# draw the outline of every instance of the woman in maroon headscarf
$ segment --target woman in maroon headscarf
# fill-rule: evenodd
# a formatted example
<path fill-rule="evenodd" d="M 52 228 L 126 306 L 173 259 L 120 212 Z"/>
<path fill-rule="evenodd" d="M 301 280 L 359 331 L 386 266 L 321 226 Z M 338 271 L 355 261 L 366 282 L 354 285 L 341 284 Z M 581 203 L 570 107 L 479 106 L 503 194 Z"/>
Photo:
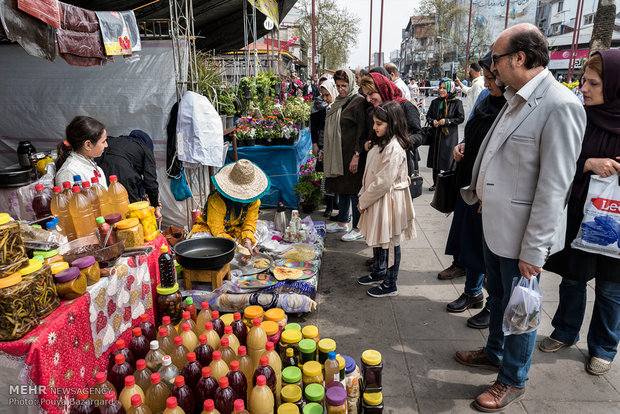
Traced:
<path fill-rule="evenodd" d="M 576 343 L 579 339 L 579 332 L 585 315 L 587 282 L 594 278 L 596 282 L 594 306 L 587 339 L 590 358 L 586 366 L 587 372 L 594 375 L 604 375 L 610 370 L 620 338 L 620 259 L 586 252 L 571 248 L 571 243 L 575 238 L 581 225 L 591 174 L 607 177 L 620 174 L 620 76 L 620 50 L 604 50 L 594 54 L 584 65 L 583 84 L 582 90 L 587 116 L 587 126 L 568 205 L 568 217 L 565 249 L 551 256 L 544 268 L 563 276 L 559 289 L 560 299 L 552 324 L 555 329 L 550 336 L 542 341 L 538 348 L 545 352 L 553 352 Z"/>

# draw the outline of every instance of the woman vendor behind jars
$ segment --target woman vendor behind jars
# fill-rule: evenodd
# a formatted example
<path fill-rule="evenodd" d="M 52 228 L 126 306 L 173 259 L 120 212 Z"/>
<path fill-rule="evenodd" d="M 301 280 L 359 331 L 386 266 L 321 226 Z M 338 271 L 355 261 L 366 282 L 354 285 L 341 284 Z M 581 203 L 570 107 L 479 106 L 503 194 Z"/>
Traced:
<path fill-rule="evenodd" d="M 192 238 L 201 233 L 209 233 L 205 236 L 223 237 L 235 240 L 253 254 L 252 248 L 256 242 L 254 233 L 260 205 L 260 198 L 269 191 L 271 184 L 269 179 L 261 169 L 249 160 L 243 159 L 223 167 L 211 178 L 216 190 L 209 197 L 201 215 L 197 219 L 192 229 Z"/>

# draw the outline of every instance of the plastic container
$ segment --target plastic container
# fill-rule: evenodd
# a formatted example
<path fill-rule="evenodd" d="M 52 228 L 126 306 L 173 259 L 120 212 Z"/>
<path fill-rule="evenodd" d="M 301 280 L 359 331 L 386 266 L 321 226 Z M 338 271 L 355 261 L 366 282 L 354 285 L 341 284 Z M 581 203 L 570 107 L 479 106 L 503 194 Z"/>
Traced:
<path fill-rule="evenodd" d="M 207 400 L 213 400 L 215 396 L 215 393 L 219 386 L 218 381 L 212 377 L 211 373 L 211 369 L 208 367 L 203 367 L 201 371 L 202 375 L 195 388 L 195 392 L 196 412 L 197 412 L 204 407 L 204 402 Z M 206 409 L 206 407 L 205 410 L 210 411 Z"/>
<path fill-rule="evenodd" d="M 339 370 L 340 372 L 339 363 L 336 359 L 336 355 L 335 351 L 330 351 L 328 354 L 328 359 L 324 362 L 325 382 L 340 381 L 340 377 Z"/>
<path fill-rule="evenodd" d="M 249 409 L 252 414 L 273 414 L 275 400 L 272 392 L 266 385 L 266 377 L 260 374 L 256 379 L 256 384 L 251 393 L 249 400 Z"/>
<path fill-rule="evenodd" d="M 235 392 L 229 385 L 228 377 L 224 376 L 218 380 L 219 387 L 216 391 L 214 400 L 216 409 L 223 414 L 231 414 L 234 409 L 234 400 L 236 399 Z"/>
<path fill-rule="evenodd" d="M 99 407 L 100 411 L 100 414 L 124 414 L 125 412 L 123 408 L 121 403 L 116 399 L 116 393 L 113 391 L 109 391 L 105 396 L 105 401 L 103 405 Z"/>
<path fill-rule="evenodd" d="M 314 402 L 324 407 L 325 392 L 324 388 L 321 384 L 313 383 L 308 385 L 304 389 L 304 394 L 305 398 L 308 403 Z"/>
<path fill-rule="evenodd" d="M 85 180 L 82 185 L 82 193 L 90 200 L 92 207 L 93 214 L 95 218 L 100 217 L 102 214 L 100 207 L 100 202 L 97 194 L 91 187 L 91 183 Z"/>
<path fill-rule="evenodd" d="M 301 332 L 301 326 L 297 323 L 289 323 L 285 326 L 284 330 L 296 330 Z"/>
<path fill-rule="evenodd" d="M 170 356 L 166 355 L 162 360 L 162 366 L 158 372 L 161 378 L 161 381 L 167 385 L 170 390 L 173 390 L 175 378 L 179 375 L 179 371 L 177 367 L 173 364 Z"/>
<path fill-rule="evenodd" d="M 196 357 L 197 361 L 204 367 L 209 365 L 212 360 L 213 348 L 208 344 L 207 340 L 207 336 L 203 334 L 199 336 L 199 342 L 198 346 L 194 350 Z"/>
<path fill-rule="evenodd" d="M 236 399 L 234 402 L 234 409 L 233 414 L 251 414 L 246 410 L 245 409 L 245 404 L 244 400 L 240 399 Z"/>
<path fill-rule="evenodd" d="M 258 367 L 260 359 L 264 352 L 267 341 L 267 336 L 261 325 L 261 319 L 257 318 L 253 320 L 253 326 L 250 330 L 247 340 L 247 347 L 248 353 L 254 365 L 254 368 Z"/>
<path fill-rule="evenodd" d="M 285 403 L 281 405 L 278 408 L 277 414 L 297 414 L 301 413 L 301 408 L 292 403 Z"/>
<path fill-rule="evenodd" d="M 70 240 L 74 240 L 76 237 L 74 228 L 69 209 L 70 197 L 63 193 L 60 186 L 53 187 L 54 195 L 50 205 L 51 213 L 59 219 L 59 223 L 62 228 L 62 233 Z"/>
<path fill-rule="evenodd" d="M 174 338 L 174 347 L 170 355 L 173 363 L 177 368 L 180 372 L 183 368 L 187 362 L 187 354 L 189 351 L 183 344 L 182 337 L 178 336 Z"/>
<path fill-rule="evenodd" d="M 280 350 L 281 358 L 284 359 L 286 355 L 286 350 L 291 347 L 294 351 L 294 355 L 300 362 L 301 358 L 299 347 L 299 343 L 302 339 L 302 333 L 298 330 L 290 329 L 282 332 L 280 340 Z"/>
<path fill-rule="evenodd" d="M 214 331 L 212 322 L 209 322 L 205 323 L 205 331 L 201 334 L 207 336 L 207 342 L 211 347 L 214 351 L 219 350 L 221 341 L 219 336 L 215 330 Z"/>
<path fill-rule="evenodd" d="M 35 184 L 35 195 L 32 201 L 32 208 L 34 212 L 37 219 L 42 219 L 51 215 L 51 202 L 52 198 L 48 192 L 44 191 L 44 186 L 41 184 Z"/>
<path fill-rule="evenodd" d="M 220 347 L 219 351 L 221 352 L 222 360 L 229 366 L 232 361 L 236 360 L 237 356 L 233 349 L 230 347 L 228 338 L 222 338 L 220 343 Z"/>
<path fill-rule="evenodd" d="M 99 414 L 99 409 L 95 406 L 95 402 L 89 399 L 88 393 L 78 392 L 77 397 L 77 402 L 73 404 L 70 410 L 69 409 L 69 414 Z"/>
<path fill-rule="evenodd" d="M 92 210 L 92 206 L 89 199 L 85 195 L 81 193 L 80 187 L 74 186 L 72 189 L 73 196 L 71 198 L 69 205 L 69 209 L 77 238 L 89 236 L 95 234 L 96 222 Z"/>
<path fill-rule="evenodd" d="M 112 213 L 104 216 L 105 222 L 112 226 L 113 226 L 120 221 L 124 219 L 123 218 L 120 214 L 116 213 Z"/>
<path fill-rule="evenodd" d="M 177 284 L 177 280 L 176 269 L 174 265 L 174 258 L 169 252 L 168 246 L 164 245 L 161 248 L 161 254 L 158 260 L 160 275 L 161 286 L 165 288 L 170 288 Z M 205 326 L 201 326 L 202 329 Z"/>
<path fill-rule="evenodd" d="M 365 414 L 382 414 L 384 406 L 383 401 L 383 397 L 381 392 L 377 392 L 369 393 L 365 392 L 363 395 L 362 406 L 362 412 Z"/>
<path fill-rule="evenodd" d="M 198 338 L 192 330 L 190 324 L 186 322 L 182 322 L 182 332 L 180 335 L 183 341 L 183 345 L 187 348 L 188 352 L 192 352 L 198 344 Z"/>
<path fill-rule="evenodd" d="M 213 359 L 210 365 L 212 376 L 218 381 L 223 377 L 227 375 L 229 371 L 228 365 L 222 360 L 222 356 L 220 351 L 213 351 Z"/>
<path fill-rule="evenodd" d="M 73 261 L 71 264 L 71 266 L 77 267 L 84 276 L 85 276 L 88 286 L 90 286 L 96 283 L 100 280 L 100 267 L 94 256 L 85 256 Z"/>
<path fill-rule="evenodd" d="M 381 353 L 375 350 L 367 350 L 362 353 L 361 376 L 364 386 L 364 392 L 373 393 L 382 391 L 382 370 L 383 366 Z"/>
<path fill-rule="evenodd" d="M 182 314 L 182 295 L 179 291 L 178 284 L 175 283 L 171 288 L 165 288 L 160 285 L 158 285 L 156 289 L 158 294 L 156 300 L 158 324 L 161 324 L 163 317 L 168 316 L 172 324 L 176 324 L 181 320 Z"/>
<path fill-rule="evenodd" d="M 157 341 L 159 343 L 159 347 L 161 351 L 164 355 L 170 355 L 174 347 L 174 340 L 169 336 L 166 328 L 162 326 L 159 330 Z"/>
<path fill-rule="evenodd" d="M 109 178 L 110 184 L 107 191 L 107 199 L 110 205 L 110 209 L 112 213 L 119 213 L 122 217 L 126 217 L 129 210 L 129 201 L 128 194 L 124 186 L 120 183 L 119 183 L 116 175 L 111 175 Z"/>
<path fill-rule="evenodd" d="M 305 389 L 309 384 L 318 384 L 322 385 L 324 382 L 324 378 L 321 364 L 316 361 L 311 361 L 304 364 L 302 369 L 303 377 L 303 384 Z"/>
<path fill-rule="evenodd" d="M 282 384 L 284 388 L 287 385 L 295 385 L 302 389 L 303 389 L 302 375 L 302 371 L 299 367 L 295 366 L 291 366 L 283 369 L 282 372 Z"/>
<path fill-rule="evenodd" d="M 135 379 L 136 384 L 145 392 L 149 387 L 151 383 L 151 377 L 152 373 L 150 369 L 146 367 L 146 362 L 143 358 L 136 361 L 136 370 L 133 375 Z"/>
<path fill-rule="evenodd" d="M 299 343 L 299 347 L 301 358 L 301 363 L 302 365 L 310 361 L 317 361 L 317 344 L 314 340 L 310 339 L 302 339 Z"/>
<path fill-rule="evenodd" d="M 4 247 L 0 251 L 0 278 L 11 275 L 27 264 L 27 257 L 18 221 L 12 221 L 10 216 L 5 213 L 0 213 L 0 242 Z"/>
<path fill-rule="evenodd" d="M 194 390 L 197 384 L 201 377 L 202 368 L 201 364 L 197 361 L 196 356 L 194 352 L 189 352 L 187 355 L 187 362 L 183 368 L 181 373 L 190 389 Z"/>
<path fill-rule="evenodd" d="M 185 413 L 191 413 L 195 406 L 194 396 L 192 391 L 186 383 L 183 376 L 177 376 L 175 379 L 175 385 L 171 392 L 171 396 L 176 398 L 178 404 L 180 408 L 182 408 Z"/>
<path fill-rule="evenodd" d="M 359 384 L 360 372 L 353 358 L 349 356 L 344 355 L 343 357 L 345 361 L 345 385 L 347 393 L 348 408 L 357 407 L 360 395 L 360 388 Z"/>
<path fill-rule="evenodd" d="M 160 414 L 166 409 L 166 400 L 170 395 L 170 390 L 167 385 L 161 382 L 161 377 L 159 373 L 156 372 L 150 375 L 150 385 L 145 392 L 145 403 L 151 410 L 153 414 Z"/>
<path fill-rule="evenodd" d="M 253 305 L 245 308 L 243 316 L 243 320 L 247 327 L 251 329 L 253 325 L 253 320 L 258 318 L 261 322 L 263 321 L 264 311 L 262 307 L 257 305 Z"/>
<path fill-rule="evenodd" d="M 293 348 L 287 348 L 285 354 L 285 359 L 281 360 L 284 368 L 291 366 L 297 367 L 299 364 L 299 360 L 295 357 Z"/>
<path fill-rule="evenodd" d="M 233 315 L 233 320 L 230 326 L 232 327 L 233 333 L 238 340 L 241 346 L 246 346 L 247 344 L 248 328 L 243 321 L 240 313 L 236 311 Z"/>
<path fill-rule="evenodd" d="M 274 343 L 277 352 L 279 352 L 279 344 L 281 333 L 280 329 L 277 323 L 273 321 L 263 321 L 261 325 L 267 336 L 267 341 Z"/>
<path fill-rule="evenodd" d="M 347 395 L 346 390 L 340 387 L 332 387 L 326 390 L 325 395 L 327 414 L 347 414 Z"/>
<path fill-rule="evenodd" d="M 120 395 L 125 385 L 125 381 L 126 377 L 130 376 L 135 371 L 130 364 L 125 360 L 125 356 L 121 354 L 117 354 L 115 357 L 115 363 L 113 367 L 109 371 L 108 377 L 108 381 L 114 386 L 116 391 L 119 396 L 119 401 L 125 406 L 121 400 Z"/>
<path fill-rule="evenodd" d="M 117 231 L 117 236 L 119 240 L 125 240 L 125 246 L 126 248 L 143 246 L 144 242 L 144 233 L 141 225 L 138 219 L 132 218 L 122 220 L 116 223 L 115 227 Z"/>
<path fill-rule="evenodd" d="M 316 342 L 317 346 L 317 350 L 318 348 L 318 344 L 320 340 L 320 335 L 318 329 L 315 325 L 306 325 L 302 330 L 302 334 L 305 340 L 306 339 L 311 339 Z"/>
<path fill-rule="evenodd" d="M 37 312 L 37 316 L 41 319 L 47 316 L 60 306 L 60 302 L 49 266 L 43 264 L 37 260 L 31 259 L 27 267 L 20 269 L 19 273 L 24 281 L 32 282 L 31 286 Z"/>
<path fill-rule="evenodd" d="M 102 216 L 96 217 L 97 228 L 99 232 L 102 244 L 107 238 L 106 246 L 110 246 L 118 242 L 118 238 L 117 238 L 115 229 L 109 224 L 105 220 Z"/>
<path fill-rule="evenodd" d="M 69 300 L 77 298 L 85 294 L 87 289 L 87 283 L 86 278 L 77 267 L 70 267 L 54 275 L 57 293 L 63 300 Z"/>
<path fill-rule="evenodd" d="M 197 310 L 192 297 L 186 297 L 185 300 L 184 311 L 186 311 L 190 313 L 190 315 L 191 319 L 195 322 L 197 322 Z"/>
<path fill-rule="evenodd" d="M 282 403 L 293 403 L 300 411 L 303 407 L 303 401 L 302 390 L 299 386 L 290 384 L 283 387 L 280 394 Z"/>
<path fill-rule="evenodd" d="M 303 410 L 303 414 L 323 414 L 324 410 L 322 406 L 316 403 L 309 403 L 304 406 Z"/>
<path fill-rule="evenodd" d="M 212 320 L 211 321 L 213 325 L 213 329 L 216 331 L 220 338 L 222 338 L 224 334 L 224 328 L 225 324 L 224 323 L 220 318 L 219 311 L 213 311 L 211 312 L 212 316 Z"/>
<path fill-rule="evenodd" d="M 150 241 L 159 235 L 158 225 L 155 217 L 154 208 L 146 201 L 139 201 L 128 205 L 128 210 L 127 218 L 135 218 L 139 220 L 143 228 L 145 241 Z"/>
<path fill-rule="evenodd" d="M 228 340 L 230 348 L 234 351 L 235 355 L 239 354 L 238 353 L 238 349 L 240 345 L 239 341 L 235 335 L 234 334 L 231 326 L 227 325 L 224 329 L 224 335 L 222 339 L 226 338 Z"/>
<path fill-rule="evenodd" d="M 262 356 L 260 359 L 260 364 L 256 369 L 253 376 L 253 385 L 256 386 L 258 376 L 264 376 L 266 379 L 266 384 L 272 391 L 274 398 L 274 402 L 276 399 L 276 394 L 277 390 L 276 385 L 276 377 L 274 369 L 269 365 L 269 360 L 267 356 Z"/>
<path fill-rule="evenodd" d="M 209 308 L 209 304 L 206 300 L 201 303 L 201 309 L 196 318 L 196 324 L 199 329 L 204 329 L 205 327 L 206 322 L 212 321 L 211 320 L 211 313 Z M 160 271 L 161 273 L 161 268 Z"/>
<path fill-rule="evenodd" d="M 149 344 L 149 351 L 146 356 L 145 359 L 147 367 L 154 373 L 158 371 L 162 364 L 162 358 L 166 355 L 160 348 L 160 343 L 156 340 L 152 340 Z"/>
<path fill-rule="evenodd" d="M 161 317 L 161 324 L 159 325 L 159 329 L 164 328 L 165 328 L 167 332 L 167 336 L 173 341 L 176 336 L 178 336 L 178 334 L 177 330 L 173 325 L 170 316 L 166 315 L 165 315 Z"/>
<path fill-rule="evenodd" d="M 92 177 L 90 181 L 91 181 L 91 187 L 93 191 L 97 196 L 99 203 L 100 216 L 105 216 L 112 213 L 108 199 L 107 193 L 107 189 L 100 183 L 98 177 Z"/>
<path fill-rule="evenodd" d="M 36 256 L 40 256 L 42 257 L 44 261 L 43 263 L 47 265 L 51 265 L 55 263 L 62 262 L 63 260 L 62 256 L 58 254 L 58 250 L 54 249 L 53 250 L 43 251 L 33 251 L 33 257 Z M 50 223 L 48 224 L 52 224 L 54 223 Z"/>
<path fill-rule="evenodd" d="M 22 276 L 18 273 L 14 273 L 13 275 L 0 279 L 0 341 L 11 341 L 19 339 L 36 327 L 39 323 L 33 290 L 31 281 L 23 281 Z"/>
<path fill-rule="evenodd" d="M 287 316 L 283 309 L 279 308 L 273 308 L 265 311 L 263 321 L 272 321 L 278 324 L 280 330 L 284 330 L 284 329 L 288 322 Z"/>
<path fill-rule="evenodd" d="M 208 399 L 204 401 L 202 414 L 222 414 L 216 409 L 215 408 L 215 403 L 213 399 Z"/>
<path fill-rule="evenodd" d="M 98 406 L 102 406 L 105 402 L 106 396 L 111 391 L 115 397 L 116 396 L 116 392 L 113 384 L 107 380 L 107 375 L 103 372 L 98 372 L 95 376 L 95 384 L 90 394 L 91 399 L 92 399 L 96 402 Z"/>
<path fill-rule="evenodd" d="M 141 329 L 143 334 L 149 342 L 156 339 L 156 330 L 155 326 L 149 319 L 149 315 L 145 313 L 146 314 L 141 314 L 139 318 L 140 322 L 139 326 Z"/>
<path fill-rule="evenodd" d="M 247 353 L 247 349 L 245 346 L 241 345 L 238 350 L 238 355 L 239 369 L 244 375 L 247 381 L 247 395 L 249 396 L 253 387 L 253 377 L 254 371 L 253 364 L 251 359 Z"/>
<path fill-rule="evenodd" d="M 275 395 L 277 404 L 280 405 L 280 392 L 282 388 L 282 363 L 279 354 L 275 351 L 273 342 L 268 341 L 266 345 L 266 349 L 264 355 L 268 357 L 269 364 L 273 369 L 275 373 L 276 379 L 276 391 Z"/>
<path fill-rule="evenodd" d="M 136 327 L 132 329 L 132 337 L 128 345 L 129 350 L 131 351 L 136 361 L 145 358 L 150 349 L 149 341 L 147 339 L 142 333 L 142 328 Z"/>
<path fill-rule="evenodd" d="M 324 364 L 328 357 L 328 353 L 331 351 L 336 351 L 336 342 L 332 339 L 328 338 L 324 338 L 319 341 L 318 346 L 319 355 L 319 359 L 318 359 L 321 364 Z"/>
<path fill-rule="evenodd" d="M 124 340 L 120 339 L 115 342 L 115 350 L 109 355 L 109 359 L 108 372 L 109 373 L 116 362 L 116 355 L 121 354 L 124 358 L 127 363 L 132 367 L 132 373 L 135 368 L 135 359 L 132 352 L 126 347 Z"/>
<path fill-rule="evenodd" d="M 62 193 L 66 195 L 69 200 L 71 199 L 72 195 L 72 186 L 71 182 L 67 181 L 66 181 L 62 183 L 62 187 L 63 187 Z"/>
<path fill-rule="evenodd" d="M 248 390 L 247 378 L 239 368 L 239 361 L 234 360 L 230 364 L 230 370 L 227 374 L 227 376 L 230 386 L 234 391 L 237 398 L 241 399 L 245 404 L 247 401 L 247 388 Z"/>
<path fill-rule="evenodd" d="M 178 326 L 177 331 L 180 336 L 183 332 L 184 324 L 187 323 L 190 325 L 190 329 L 196 334 L 196 343 L 197 341 L 197 337 L 201 334 L 201 330 L 199 330 L 191 316 L 190 312 L 186 311 L 182 311 L 182 319 Z"/>
<path fill-rule="evenodd" d="M 166 408 L 163 413 L 166 414 L 186 414 L 184 410 L 178 405 L 176 397 L 170 396 L 166 401 Z"/>

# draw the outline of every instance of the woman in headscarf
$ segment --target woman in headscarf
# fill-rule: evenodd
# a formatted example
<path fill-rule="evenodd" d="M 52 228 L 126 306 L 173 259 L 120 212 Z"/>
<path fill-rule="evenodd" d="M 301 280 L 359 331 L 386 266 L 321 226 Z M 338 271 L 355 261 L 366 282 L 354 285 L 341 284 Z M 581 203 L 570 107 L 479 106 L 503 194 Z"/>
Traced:
<path fill-rule="evenodd" d="M 324 171 L 327 191 L 338 193 L 339 200 L 338 204 L 339 212 L 337 222 L 327 226 L 327 232 L 346 232 L 340 240 L 347 241 L 353 241 L 363 237 L 358 228 L 360 214 L 357 208 L 358 200 L 358 193 L 361 188 L 365 161 L 363 154 L 363 143 L 367 137 L 366 114 L 366 103 L 363 97 L 357 93 L 358 89 L 353 72 L 348 69 L 342 69 L 335 72 L 333 79 L 337 88 L 338 95 L 327 113 L 324 138 Z M 352 228 L 347 228 L 350 217 L 350 209 L 352 213 Z"/>
<path fill-rule="evenodd" d="M 550 257 L 543 268 L 563 276 L 559 288 L 559 304 L 552 322 L 554 329 L 551 335 L 540 343 L 539 348 L 545 352 L 553 352 L 576 343 L 579 339 L 579 332 L 585 315 L 587 282 L 592 279 L 596 280 L 594 306 L 587 339 L 590 358 L 585 368 L 591 375 L 604 375 L 610 370 L 620 338 L 620 259 L 571 248 L 571 243 L 576 237 L 582 221 L 591 175 L 606 177 L 620 174 L 620 76 L 620 50 L 603 50 L 594 54 L 584 65 L 583 85 L 582 89 L 587 117 L 587 125 L 581 153 L 577 163 L 577 169 L 568 202 L 568 213 L 565 249 Z"/>
<path fill-rule="evenodd" d="M 430 192 L 435 190 L 437 176 L 439 172 L 452 169 L 453 163 L 453 148 L 458 144 L 458 125 L 464 121 L 464 112 L 462 102 L 456 96 L 456 84 L 451 80 L 442 80 L 439 85 L 438 90 L 439 96 L 431 102 L 426 118 L 432 127 L 430 134 L 430 143 L 427 164 L 428 167 L 433 169 L 433 185 L 429 188 Z"/>

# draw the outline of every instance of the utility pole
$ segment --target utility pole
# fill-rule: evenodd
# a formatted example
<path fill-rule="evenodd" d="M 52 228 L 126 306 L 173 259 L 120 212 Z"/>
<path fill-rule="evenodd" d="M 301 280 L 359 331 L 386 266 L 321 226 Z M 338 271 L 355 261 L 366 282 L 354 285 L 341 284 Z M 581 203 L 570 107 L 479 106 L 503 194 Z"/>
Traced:
<path fill-rule="evenodd" d="M 315 8 L 315 0 L 312 0 L 312 80 L 314 81 L 316 74 L 315 55 L 316 57 L 316 31 L 315 27 L 316 23 Z"/>
<path fill-rule="evenodd" d="M 380 19 L 380 23 L 379 44 L 379 65 L 377 66 L 383 66 L 382 51 L 382 34 L 383 22 L 383 18 L 384 0 L 381 0 Z"/>
<path fill-rule="evenodd" d="M 505 29 L 507 28 L 508 24 L 509 9 L 510 5 L 510 0 L 506 0 L 506 8 L 505 25 Z M 471 16 L 471 11 L 470 14 Z"/>
<path fill-rule="evenodd" d="M 465 79 L 467 76 L 467 72 L 469 67 L 470 45 L 471 22 L 473 4 L 473 0 L 470 0 L 469 11 L 468 25 L 467 40 L 466 54 L 465 67 Z M 457 59 L 458 61 L 458 56 Z"/>
<path fill-rule="evenodd" d="M 579 45 L 579 38 L 584 1 L 582 0 L 578 0 L 577 9 L 577 13 L 575 19 L 575 25 L 572 39 L 567 78 L 567 82 L 571 84 L 574 70 L 576 55 Z"/>
<path fill-rule="evenodd" d="M 369 50 L 368 65 L 368 69 L 372 68 L 371 67 L 372 51 L 372 17 L 373 19 L 372 12 L 373 0 L 370 0 L 370 13 L 369 40 Z"/>

